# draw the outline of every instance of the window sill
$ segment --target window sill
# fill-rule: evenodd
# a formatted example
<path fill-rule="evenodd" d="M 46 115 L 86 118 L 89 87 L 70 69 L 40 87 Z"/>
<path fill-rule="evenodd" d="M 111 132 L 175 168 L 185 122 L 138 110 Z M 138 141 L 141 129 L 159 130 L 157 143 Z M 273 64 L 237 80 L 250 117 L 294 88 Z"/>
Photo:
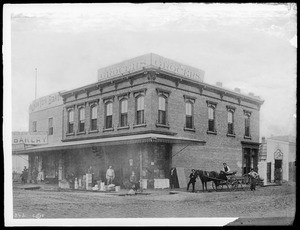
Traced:
<path fill-rule="evenodd" d="M 207 134 L 210 134 L 217 135 L 217 132 L 215 131 L 211 131 L 207 130 Z"/>
<path fill-rule="evenodd" d="M 66 136 L 74 136 L 76 134 L 73 132 L 71 133 L 66 133 Z"/>
<path fill-rule="evenodd" d="M 114 128 L 104 128 L 103 131 L 104 132 L 114 131 Z"/>
<path fill-rule="evenodd" d="M 251 139 L 251 136 L 244 136 L 244 139 Z"/>
<path fill-rule="evenodd" d="M 227 133 L 227 136 L 230 137 L 235 137 L 237 135 L 233 134 Z"/>
<path fill-rule="evenodd" d="M 184 131 L 188 131 L 195 132 L 195 128 L 188 128 L 184 127 Z"/>
<path fill-rule="evenodd" d="M 123 126 L 117 127 L 117 130 L 129 129 L 130 127 L 128 124 L 127 126 Z"/>
<path fill-rule="evenodd" d="M 169 125 L 165 124 L 156 123 L 156 127 L 166 128 L 168 129 L 171 127 Z"/>
<path fill-rule="evenodd" d="M 98 133 L 100 131 L 97 129 L 95 130 L 90 130 L 88 131 L 89 135 L 91 133 Z"/>
<path fill-rule="evenodd" d="M 76 135 L 81 135 L 86 134 L 86 131 L 80 131 L 82 132 L 77 132 Z"/>
<path fill-rule="evenodd" d="M 143 124 L 137 124 L 133 125 L 133 128 L 146 127 L 148 125 L 145 123 Z"/>

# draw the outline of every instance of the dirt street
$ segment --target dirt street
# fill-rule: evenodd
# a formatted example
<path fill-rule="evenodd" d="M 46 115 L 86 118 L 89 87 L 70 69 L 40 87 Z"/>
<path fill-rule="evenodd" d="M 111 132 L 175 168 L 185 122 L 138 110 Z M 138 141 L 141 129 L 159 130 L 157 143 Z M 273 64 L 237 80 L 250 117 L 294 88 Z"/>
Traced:
<path fill-rule="evenodd" d="M 170 190 L 145 190 L 146 195 L 138 195 L 130 196 L 119 193 L 106 193 L 86 191 L 58 191 L 13 189 L 13 204 L 14 218 L 131 218 L 142 217 L 146 218 L 187 217 L 234 217 L 251 218 L 274 217 L 294 217 L 296 206 L 296 200 L 295 185 L 285 184 L 281 186 L 257 187 L 256 191 L 250 191 L 248 187 L 245 191 L 236 191 L 204 192 L 191 193 L 183 190 L 179 190 L 174 194 L 170 194 Z"/>

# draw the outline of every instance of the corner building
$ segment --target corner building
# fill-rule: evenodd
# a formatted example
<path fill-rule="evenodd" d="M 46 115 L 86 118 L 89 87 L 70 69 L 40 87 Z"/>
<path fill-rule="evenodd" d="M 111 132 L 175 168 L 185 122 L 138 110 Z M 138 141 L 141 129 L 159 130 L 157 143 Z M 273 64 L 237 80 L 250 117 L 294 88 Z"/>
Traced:
<path fill-rule="evenodd" d="M 263 101 L 258 96 L 241 94 L 239 89 L 231 90 L 223 88 L 221 83 L 210 85 L 204 82 L 204 71 L 191 67 L 151 53 L 98 70 L 98 79 L 96 83 L 60 93 L 63 100 L 61 111 L 62 124 L 58 131 L 61 135 L 61 141 L 52 145 L 27 149 L 27 154 L 44 155 L 52 155 L 56 160 L 55 167 L 58 182 L 67 179 L 71 173 L 81 179 L 90 165 L 94 168 L 95 180 L 105 180 L 105 172 L 110 164 L 115 170 L 116 178 L 114 183 L 124 187 L 128 183 L 131 171 L 135 171 L 144 188 L 153 188 L 168 187 L 169 172 L 171 167 L 177 167 L 181 173 L 181 181 L 188 180 L 188 176 L 192 168 L 219 172 L 223 162 L 227 162 L 232 171 L 236 171 L 240 174 L 247 173 L 252 166 L 257 171 L 258 161 L 259 137 L 259 111 Z M 181 187 L 187 186 L 184 181 Z"/>

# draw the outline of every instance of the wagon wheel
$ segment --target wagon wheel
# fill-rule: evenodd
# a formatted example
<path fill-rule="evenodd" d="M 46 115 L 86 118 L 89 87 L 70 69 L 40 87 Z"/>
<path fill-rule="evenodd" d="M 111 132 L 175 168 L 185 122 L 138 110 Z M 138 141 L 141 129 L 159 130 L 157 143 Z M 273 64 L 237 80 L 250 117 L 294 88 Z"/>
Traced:
<path fill-rule="evenodd" d="M 238 189 L 238 181 L 235 180 L 231 182 L 231 190 L 234 191 Z"/>

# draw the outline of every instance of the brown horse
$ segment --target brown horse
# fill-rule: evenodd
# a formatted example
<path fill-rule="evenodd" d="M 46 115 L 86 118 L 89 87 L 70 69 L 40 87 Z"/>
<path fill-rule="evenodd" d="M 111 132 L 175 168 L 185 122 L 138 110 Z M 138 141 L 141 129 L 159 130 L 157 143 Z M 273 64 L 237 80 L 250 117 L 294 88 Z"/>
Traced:
<path fill-rule="evenodd" d="M 213 178 L 217 178 L 219 177 L 219 173 L 218 173 L 214 171 L 210 171 L 196 170 L 196 172 L 195 172 L 197 176 L 199 176 L 200 179 L 202 183 L 202 188 L 204 193 L 204 186 L 207 192 L 208 191 L 207 188 L 207 182 L 208 182 L 212 181 L 216 186 L 217 188 L 217 184 L 216 180 L 212 179 Z"/>
<path fill-rule="evenodd" d="M 204 186 L 207 192 L 207 182 L 213 181 L 212 182 L 214 183 L 215 187 L 215 188 L 217 191 L 219 184 L 220 186 L 222 181 L 227 181 L 227 176 L 234 175 L 236 174 L 236 170 L 235 172 L 226 173 L 222 171 L 219 173 L 218 173 L 214 171 L 210 171 L 196 170 L 196 175 L 199 176 L 200 179 L 202 183 L 203 193 L 204 191 Z M 228 184 L 226 182 L 226 184 L 228 188 Z"/>

